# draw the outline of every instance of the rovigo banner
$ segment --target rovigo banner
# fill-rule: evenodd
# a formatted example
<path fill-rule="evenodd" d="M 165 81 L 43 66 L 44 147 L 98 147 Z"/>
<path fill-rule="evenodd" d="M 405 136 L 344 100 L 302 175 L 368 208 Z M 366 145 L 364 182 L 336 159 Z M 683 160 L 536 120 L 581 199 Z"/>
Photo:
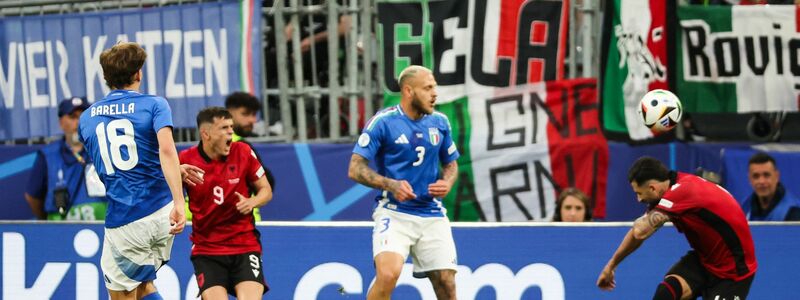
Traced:
<path fill-rule="evenodd" d="M 615 0 L 610 8 L 611 15 L 606 17 L 611 19 L 610 28 L 605 29 L 610 38 L 606 52 L 602 95 L 604 127 L 607 131 L 628 134 L 631 139 L 640 140 L 652 137 L 651 131 L 641 122 L 641 118 L 636 112 L 640 99 L 651 89 L 667 89 L 667 51 L 666 0 Z"/>
<path fill-rule="evenodd" d="M 258 93 L 256 86 L 260 76 L 259 60 L 260 38 L 260 0 L 245 0 L 241 1 L 215 1 L 210 3 L 112 11 L 108 12 L 0 18 L 0 116 L 0 140 L 56 135 L 60 133 L 57 117 L 57 104 L 62 99 L 77 96 L 86 96 L 91 102 L 100 100 L 108 93 L 99 59 L 101 52 L 119 41 L 137 42 L 144 48 L 148 56 L 143 68 L 142 92 L 162 96 L 169 99 L 176 127 L 194 127 L 196 112 L 209 105 L 221 105 L 225 96 L 234 91 L 241 90 Z"/>
<path fill-rule="evenodd" d="M 553 81 L 475 92 L 450 103 L 437 106 L 438 110 L 448 115 L 452 126 L 454 139 L 462 155 L 459 159 L 459 179 L 445 200 L 451 218 L 458 220 L 510 221 L 539 220 L 550 220 L 554 212 L 557 193 L 567 187 L 578 187 L 594 200 L 594 216 L 605 217 L 606 176 L 608 165 L 608 147 L 599 126 L 596 79 L 577 79 L 573 80 Z"/>
<path fill-rule="evenodd" d="M 769 5 L 763 6 L 681 6 L 678 10 L 680 25 L 678 38 L 677 65 L 677 88 L 684 107 L 688 112 L 726 112 L 741 113 L 761 111 L 797 111 L 800 104 L 797 79 L 800 74 L 800 25 L 798 21 L 798 8 L 793 5 Z"/>

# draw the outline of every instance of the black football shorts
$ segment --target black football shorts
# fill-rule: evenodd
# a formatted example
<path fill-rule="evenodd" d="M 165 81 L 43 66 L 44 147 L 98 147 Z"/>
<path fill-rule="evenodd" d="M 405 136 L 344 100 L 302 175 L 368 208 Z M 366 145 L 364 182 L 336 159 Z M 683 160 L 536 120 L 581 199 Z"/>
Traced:
<path fill-rule="evenodd" d="M 194 267 L 200 295 L 205 290 L 214 286 L 221 286 L 225 288 L 230 295 L 235 295 L 235 286 L 240 283 L 246 281 L 254 281 L 264 285 L 264 294 L 270 289 L 264 280 L 261 256 L 256 252 L 249 253 L 232 255 L 197 255 L 190 257 Z"/>

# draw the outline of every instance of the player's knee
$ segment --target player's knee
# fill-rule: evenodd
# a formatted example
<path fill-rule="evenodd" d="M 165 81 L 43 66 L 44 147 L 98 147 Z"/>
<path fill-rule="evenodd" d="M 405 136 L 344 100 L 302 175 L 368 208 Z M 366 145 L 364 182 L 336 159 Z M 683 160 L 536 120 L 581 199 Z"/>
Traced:
<path fill-rule="evenodd" d="M 683 293 L 683 289 L 680 282 L 676 277 L 672 276 L 667 276 L 658 286 L 654 295 L 653 300 L 680 300 Z"/>
<path fill-rule="evenodd" d="M 394 286 L 400 276 L 400 272 L 396 272 L 395 270 L 388 269 L 385 269 L 377 271 L 376 276 L 376 284 L 379 284 L 383 286 Z"/>

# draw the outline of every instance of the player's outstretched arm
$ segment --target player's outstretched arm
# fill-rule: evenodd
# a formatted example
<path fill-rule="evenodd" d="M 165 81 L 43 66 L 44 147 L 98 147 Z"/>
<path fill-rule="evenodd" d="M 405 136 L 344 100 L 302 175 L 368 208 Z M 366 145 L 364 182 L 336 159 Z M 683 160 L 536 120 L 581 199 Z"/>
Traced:
<path fill-rule="evenodd" d="M 614 289 L 616 284 L 614 278 L 614 273 L 617 266 L 630 254 L 640 247 L 642 243 L 666 223 L 670 219 L 665 214 L 657 210 L 652 210 L 635 220 L 633 226 L 628 232 L 612 257 L 605 266 L 598 277 L 597 284 L 598 287 L 605 290 L 610 290 Z"/>
<path fill-rule="evenodd" d="M 362 156 L 356 153 L 352 154 L 349 166 L 348 173 L 349 178 L 359 183 L 373 188 L 385 190 L 391 192 L 397 201 L 403 201 L 416 198 L 412 188 L 408 182 L 404 180 L 396 180 L 382 176 L 373 170 L 368 165 L 368 160 Z"/>
<path fill-rule="evenodd" d="M 159 144 L 159 156 L 161 167 L 168 185 L 170 189 L 174 205 L 172 212 L 170 214 L 170 222 L 173 227 L 170 231 L 171 234 L 177 234 L 182 232 L 186 221 L 185 211 L 185 200 L 183 195 L 181 173 L 178 155 L 173 138 L 171 127 L 163 127 L 157 131 L 157 137 Z"/>

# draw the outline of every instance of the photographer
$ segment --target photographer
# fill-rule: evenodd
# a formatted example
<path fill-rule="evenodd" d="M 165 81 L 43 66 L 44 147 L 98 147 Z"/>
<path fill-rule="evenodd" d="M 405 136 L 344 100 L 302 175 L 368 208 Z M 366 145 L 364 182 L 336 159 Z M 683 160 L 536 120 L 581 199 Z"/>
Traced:
<path fill-rule="evenodd" d="M 64 138 L 48 145 L 38 151 L 25 194 L 25 197 L 37 219 L 46 220 L 104 220 L 106 211 L 105 188 L 101 182 L 77 134 L 78 122 L 80 115 L 89 105 L 86 99 L 75 97 L 61 101 L 58 108 L 59 124 L 64 134 Z"/>

